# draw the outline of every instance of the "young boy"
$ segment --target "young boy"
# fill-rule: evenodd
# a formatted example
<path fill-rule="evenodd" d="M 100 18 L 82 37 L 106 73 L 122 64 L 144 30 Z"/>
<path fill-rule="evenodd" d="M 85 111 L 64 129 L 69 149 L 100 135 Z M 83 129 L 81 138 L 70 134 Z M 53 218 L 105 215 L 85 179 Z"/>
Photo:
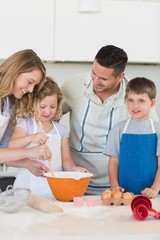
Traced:
<path fill-rule="evenodd" d="M 112 190 L 113 189 L 132 192 L 135 194 L 141 194 L 153 199 L 157 195 L 160 189 L 160 124 L 152 121 L 150 117 L 150 113 L 156 102 L 156 86 L 151 80 L 141 77 L 137 77 L 128 82 L 126 90 L 126 102 L 131 118 L 126 121 L 118 123 L 110 132 L 107 142 L 105 153 L 110 156 L 108 165 L 109 177 Z"/>

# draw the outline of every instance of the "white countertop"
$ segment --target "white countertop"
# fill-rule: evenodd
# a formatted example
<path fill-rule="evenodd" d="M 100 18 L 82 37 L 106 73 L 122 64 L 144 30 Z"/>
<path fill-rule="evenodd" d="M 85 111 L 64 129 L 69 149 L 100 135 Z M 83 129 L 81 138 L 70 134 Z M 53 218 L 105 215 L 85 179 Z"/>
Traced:
<path fill-rule="evenodd" d="M 59 206 L 63 208 L 63 212 L 59 213 L 58 212 L 50 214 L 44 213 L 26 206 L 18 212 L 10 214 L 2 212 L 0 212 L 0 233 L 1 239 L 6 240 L 10 239 L 15 240 L 25 239 L 44 240 L 102 240 L 107 239 L 116 240 L 138 240 L 136 239 L 145 240 L 160 240 L 160 220 L 157 220 L 153 217 L 149 217 L 143 221 L 136 220 L 133 216 L 130 206 L 107 206 L 103 205 L 92 207 L 83 206 L 81 207 L 75 207 L 73 202 L 68 203 L 52 200 Z M 160 211 L 160 198 L 152 199 L 152 206 L 155 210 Z"/>

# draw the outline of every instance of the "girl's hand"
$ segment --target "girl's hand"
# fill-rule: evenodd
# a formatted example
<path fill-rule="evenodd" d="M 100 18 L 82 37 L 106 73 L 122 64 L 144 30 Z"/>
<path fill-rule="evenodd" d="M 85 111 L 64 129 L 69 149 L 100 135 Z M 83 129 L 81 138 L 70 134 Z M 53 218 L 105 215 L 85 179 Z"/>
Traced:
<path fill-rule="evenodd" d="M 42 162 L 34 160 L 29 160 L 31 161 L 28 166 L 28 170 L 33 174 L 36 176 L 43 176 L 45 172 L 48 172 L 49 171 L 48 167 L 43 164 Z"/>
<path fill-rule="evenodd" d="M 45 133 L 41 132 L 37 132 L 39 133 L 32 134 L 31 137 L 31 142 L 33 143 L 37 143 L 38 145 L 45 144 L 48 138 L 48 137 Z"/>
<path fill-rule="evenodd" d="M 89 172 L 86 168 L 75 166 L 72 168 L 72 171 L 79 172 Z"/>
<path fill-rule="evenodd" d="M 145 189 L 141 191 L 141 194 L 149 198 L 155 198 L 158 194 L 159 193 L 155 190 L 151 188 L 145 188 Z"/>

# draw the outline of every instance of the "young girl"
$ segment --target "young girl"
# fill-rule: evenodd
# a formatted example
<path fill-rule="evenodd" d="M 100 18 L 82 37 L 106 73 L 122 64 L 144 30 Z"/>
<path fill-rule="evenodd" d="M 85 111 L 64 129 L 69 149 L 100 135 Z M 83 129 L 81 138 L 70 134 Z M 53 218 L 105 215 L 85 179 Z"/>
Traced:
<path fill-rule="evenodd" d="M 84 168 L 76 166 L 71 158 L 69 149 L 68 138 L 69 134 L 67 128 L 59 123 L 60 118 L 62 114 L 61 108 L 62 102 L 62 94 L 58 86 L 51 78 L 47 77 L 44 85 L 42 89 L 33 95 L 34 107 L 32 117 L 27 119 L 20 119 L 18 122 L 12 137 L 8 145 L 13 148 L 26 147 L 37 144 L 48 144 L 52 153 L 51 165 L 54 171 L 61 171 L 62 169 L 68 171 L 81 171 L 83 172 L 88 171 Z M 45 178 L 40 178 L 36 177 L 30 173 L 27 169 L 21 169 L 18 174 L 14 183 L 14 187 L 26 187 L 31 189 L 32 194 L 34 194 L 46 197 L 52 197 L 51 191 Z M 45 161 L 47 165 L 49 163 Z"/>

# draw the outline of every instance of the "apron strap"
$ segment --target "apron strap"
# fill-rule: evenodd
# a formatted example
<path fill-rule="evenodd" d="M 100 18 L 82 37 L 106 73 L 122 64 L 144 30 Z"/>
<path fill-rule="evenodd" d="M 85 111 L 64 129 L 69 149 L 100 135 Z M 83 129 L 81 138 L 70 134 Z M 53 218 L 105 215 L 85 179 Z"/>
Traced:
<path fill-rule="evenodd" d="M 33 130 L 35 134 L 37 131 L 37 125 L 36 121 L 34 117 L 32 117 L 33 125 Z M 60 138 L 61 138 L 60 134 L 53 120 L 52 123 L 54 127 L 55 131 Z M 42 128 L 41 130 L 44 132 Z M 46 134 L 47 134 L 47 133 L 46 132 Z M 49 132 L 49 134 L 50 134 L 50 133 Z"/>
<path fill-rule="evenodd" d="M 57 134 L 58 136 L 59 134 L 60 138 L 61 138 L 59 131 L 58 130 L 55 123 L 52 121 L 52 123 L 54 127 Z"/>
<path fill-rule="evenodd" d="M 154 133 L 156 133 L 155 129 L 152 118 L 150 118 L 150 121 L 153 134 Z"/>
<path fill-rule="evenodd" d="M 125 133 L 129 123 L 131 118 L 129 118 L 126 123 L 124 128 L 122 134 Z"/>
<path fill-rule="evenodd" d="M 150 118 L 151 127 L 152 129 L 152 133 L 156 133 L 155 129 L 152 118 Z M 125 133 L 131 118 L 129 118 L 126 123 L 124 128 L 122 134 Z"/>

